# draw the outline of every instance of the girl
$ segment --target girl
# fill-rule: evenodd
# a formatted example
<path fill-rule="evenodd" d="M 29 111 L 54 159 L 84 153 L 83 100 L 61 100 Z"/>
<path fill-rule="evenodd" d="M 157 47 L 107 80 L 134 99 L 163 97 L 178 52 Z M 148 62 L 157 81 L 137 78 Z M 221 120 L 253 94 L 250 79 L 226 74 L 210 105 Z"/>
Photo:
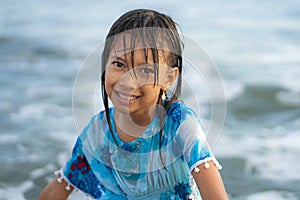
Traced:
<path fill-rule="evenodd" d="M 128 12 L 119 18 L 112 26 L 106 38 L 102 58 L 102 74 L 101 81 L 103 102 L 105 110 L 94 116 L 79 136 L 73 150 L 72 156 L 63 168 L 57 172 L 57 176 L 42 192 L 39 199 L 66 199 L 75 187 L 97 199 L 228 199 L 218 170 L 220 166 L 214 157 L 206 141 L 198 119 L 194 111 L 179 101 L 181 91 L 182 73 L 182 44 L 175 24 L 170 17 L 153 10 L 140 9 Z M 114 106 L 109 108 L 109 98 Z"/>

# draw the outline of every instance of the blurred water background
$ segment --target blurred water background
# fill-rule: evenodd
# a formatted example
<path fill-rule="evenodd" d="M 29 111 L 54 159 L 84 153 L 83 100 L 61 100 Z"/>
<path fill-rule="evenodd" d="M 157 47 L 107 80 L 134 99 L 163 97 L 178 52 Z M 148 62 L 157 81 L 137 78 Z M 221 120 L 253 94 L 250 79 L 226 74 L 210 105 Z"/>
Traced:
<path fill-rule="evenodd" d="M 225 85 L 227 105 L 226 122 L 220 139 L 214 150 L 218 159 L 223 165 L 222 175 L 227 189 L 233 200 L 245 199 L 250 200 L 270 199 L 274 200 L 291 199 L 300 199 L 300 164 L 299 160 L 300 150 L 300 35 L 300 2 L 296 0 L 282 1 L 278 0 L 212 1 L 199 1 L 195 0 L 185 1 L 174 0 L 160 1 L 78 1 L 28 1 L 0 1 L 0 150 L 1 169 L 0 174 L 0 200 L 10 200 L 35 199 L 47 182 L 54 178 L 53 171 L 59 168 L 68 156 L 76 136 L 72 112 L 72 91 L 75 77 L 84 59 L 93 48 L 104 39 L 109 27 L 118 16 L 132 8 L 153 8 L 164 12 L 172 16 L 182 28 L 183 33 L 188 35 L 206 49 L 220 71 Z M 83 199 L 79 194 L 75 193 L 69 199 Z M 203 102 L 203 107 L 209 106 L 209 102 Z"/>

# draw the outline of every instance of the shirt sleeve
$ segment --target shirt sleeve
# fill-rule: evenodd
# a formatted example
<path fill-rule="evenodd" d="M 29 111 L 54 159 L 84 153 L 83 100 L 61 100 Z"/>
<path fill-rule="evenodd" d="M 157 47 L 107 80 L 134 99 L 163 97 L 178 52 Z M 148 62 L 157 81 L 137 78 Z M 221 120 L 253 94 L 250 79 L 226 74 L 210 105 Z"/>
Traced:
<path fill-rule="evenodd" d="M 184 157 L 187 162 L 189 168 L 191 172 L 199 165 L 203 163 L 206 163 L 205 167 L 209 167 L 209 164 L 207 162 L 212 160 L 219 169 L 221 167 L 220 166 L 218 162 L 215 158 L 211 149 L 208 143 L 207 142 L 206 137 L 201 127 L 199 120 L 194 116 L 189 116 L 183 121 L 178 130 L 181 138 L 182 138 L 183 142 L 183 151 Z"/>
<path fill-rule="evenodd" d="M 61 169 L 61 174 L 65 181 L 72 185 L 74 187 L 94 197 L 94 198 L 98 198 L 101 197 L 102 193 L 102 186 L 91 169 L 90 165 L 87 160 L 82 148 L 82 142 L 80 137 L 78 137 L 78 138 L 73 149 L 72 155 L 70 159 L 66 162 L 65 166 Z"/>
<path fill-rule="evenodd" d="M 190 172 L 192 172 L 195 168 L 198 172 L 197 166 L 205 162 L 205 167 L 208 169 L 209 165 L 208 161 L 214 161 L 214 164 L 221 170 L 221 166 L 215 158 L 211 149 L 206 139 L 206 137 L 202 129 L 199 118 L 193 110 L 180 102 L 174 102 L 170 107 L 167 113 L 170 119 L 169 123 L 169 127 L 174 130 L 176 130 L 176 136 L 174 140 L 174 144 L 176 147 L 174 151 L 178 153 L 175 155 L 179 155 L 177 148 L 180 151 L 188 165 Z"/>

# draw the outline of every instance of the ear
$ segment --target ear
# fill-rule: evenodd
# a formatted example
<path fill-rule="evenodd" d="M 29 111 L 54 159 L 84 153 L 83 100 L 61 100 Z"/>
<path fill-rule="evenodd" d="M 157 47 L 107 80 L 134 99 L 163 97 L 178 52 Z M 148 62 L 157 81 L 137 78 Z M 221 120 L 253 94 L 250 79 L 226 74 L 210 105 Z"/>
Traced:
<path fill-rule="evenodd" d="M 166 75 L 165 79 L 165 83 L 166 89 L 167 89 L 174 84 L 175 81 L 178 75 L 179 71 L 178 67 L 173 67 L 169 69 Z"/>

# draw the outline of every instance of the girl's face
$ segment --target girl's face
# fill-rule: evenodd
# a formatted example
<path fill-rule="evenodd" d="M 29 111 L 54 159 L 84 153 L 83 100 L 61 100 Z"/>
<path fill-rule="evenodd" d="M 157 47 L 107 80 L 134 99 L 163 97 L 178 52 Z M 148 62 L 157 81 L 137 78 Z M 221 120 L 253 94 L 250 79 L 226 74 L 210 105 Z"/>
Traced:
<path fill-rule="evenodd" d="M 158 55 L 159 59 L 156 85 L 154 82 L 155 72 L 153 57 L 150 49 L 140 49 L 134 50 L 133 55 L 131 50 L 125 50 L 122 48 L 123 44 L 116 41 L 112 52 L 107 62 L 105 78 L 105 86 L 107 94 L 114 105 L 117 112 L 130 114 L 133 118 L 142 120 L 146 117 L 148 117 L 150 108 L 157 103 L 159 94 L 161 89 L 164 91 L 174 82 L 177 76 L 178 70 L 175 66 L 175 68 L 168 67 L 166 59 L 168 57 L 163 50 L 158 50 Z M 134 67 L 132 66 L 132 62 L 134 63 Z"/>

